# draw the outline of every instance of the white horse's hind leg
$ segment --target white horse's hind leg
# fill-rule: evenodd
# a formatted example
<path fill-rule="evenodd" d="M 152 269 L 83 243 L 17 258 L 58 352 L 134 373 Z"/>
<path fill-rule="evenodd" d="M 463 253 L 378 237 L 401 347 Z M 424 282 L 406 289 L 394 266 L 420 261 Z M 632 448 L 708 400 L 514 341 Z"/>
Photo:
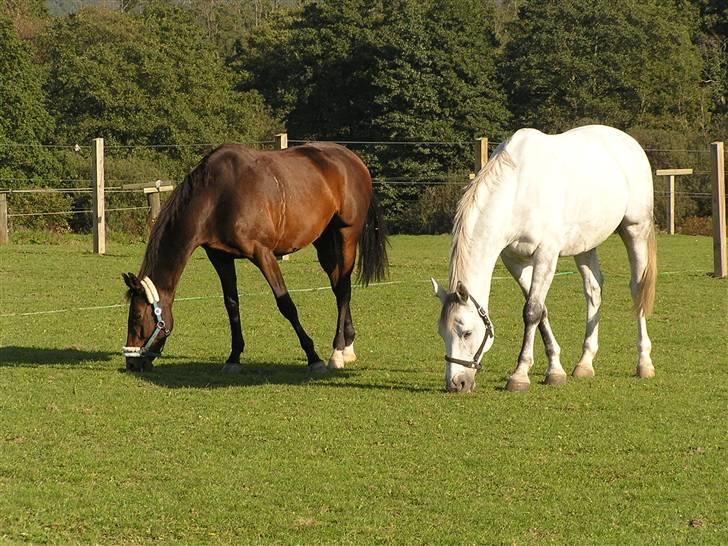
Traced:
<path fill-rule="evenodd" d="M 550 385 L 563 385 L 566 381 L 566 375 L 560 361 L 560 356 L 561 350 L 558 344 L 548 321 L 548 310 L 544 304 L 544 311 L 542 319 L 538 325 L 544 344 L 546 354 L 549 363 L 544 382 Z M 533 265 L 530 263 L 524 263 L 503 254 L 501 258 L 504 264 L 510 273 L 518 283 L 525 297 L 527 298 L 531 288 L 533 272 Z"/>
<path fill-rule="evenodd" d="M 561 384 L 565 382 L 566 375 L 560 363 L 560 349 L 556 342 L 548 322 L 545 301 L 546 296 L 554 275 L 558 257 L 558 253 L 551 253 L 537 252 L 534 258 L 534 264 L 530 274 L 531 280 L 523 311 L 524 329 L 524 334 L 522 347 L 514 373 L 509 378 L 506 388 L 512 391 L 520 391 L 527 390 L 530 384 L 528 372 L 533 363 L 533 347 L 536 328 L 540 328 L 549 358 L 549 367 L 546 374 L 545 383 L 550 384 Z M 524 267 L 522 274 L 517 277 L 520 285 L 522 277 L 524 284 L 529 274 Z"/>
<path fill-rule="evenodd" d="M 572 372 L 573 377 L 594 377 L 593 360 L 598 350 L 598 333 L 603 277 L 599 265 L 596 248 L 584 253 L 575 256 L 575 260 L 583 281 L 583 290 L 586 302 L 586 325 L 582 356 Z"/>
<path fill-rule="evenodd" d="M 618 231 L 627 249 L 630 264 L 631 276 L 630 286 L 636 314 L 637 326 L 637 340 L 638 360 L 636 374 L 643 379 L 655 376 L 655 370 L 651 358 L 651 341 L 647 333 L 645 307 L 649 313 L 652 306 L 654 295 L 654 286 L 656 271 L 656 262 L 654 232 L 651 221 L 638 224 L 620 226 Z M 651 294 L 645 297 L 645 293 Z"/>

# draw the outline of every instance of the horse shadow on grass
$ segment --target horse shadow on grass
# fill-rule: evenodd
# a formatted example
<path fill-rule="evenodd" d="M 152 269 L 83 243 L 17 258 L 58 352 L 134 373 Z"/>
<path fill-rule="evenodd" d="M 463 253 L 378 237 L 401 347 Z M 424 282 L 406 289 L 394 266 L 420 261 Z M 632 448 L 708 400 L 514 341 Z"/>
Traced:
<path fill-rule="evenodd" d="M 0 366 L 8 367 L 23 366 L 31 367 L 48 366 L 71 366 L 102 361 L 110 361 L 116 354 L 100 351 L 86 351 L 73 347 L 59 348 L 11 346 L 0 347 Z"/>
<path fill-rule="evenodd" d="M 140 380 L 145 381 L 161 387 L 173 389 L 184 388 L 194 388 L 209 389 L 239 387 L 252 387 L 266 385 L 289 385 L 298 386 L 313 385 L 337 388 L 350 388 L 372 390 L 389 390 L 419 392 L 428 392 L 433 389 L 415 385 L 406 385 L 396 382 L 373 383 L 359 381 L 360 370 L 351 368 L 316 374 L 309 372 L 305 365 L 293 365 L 267 362 L 243 363 L 240 374 L 231 374 L 222 372 L 223 364 L 217 362 L 178 361 L 169 363 L 160 363 L 151 370 L 143 372 L 130 372 L 120 367 L 119 372 L 136 376 Z"/>

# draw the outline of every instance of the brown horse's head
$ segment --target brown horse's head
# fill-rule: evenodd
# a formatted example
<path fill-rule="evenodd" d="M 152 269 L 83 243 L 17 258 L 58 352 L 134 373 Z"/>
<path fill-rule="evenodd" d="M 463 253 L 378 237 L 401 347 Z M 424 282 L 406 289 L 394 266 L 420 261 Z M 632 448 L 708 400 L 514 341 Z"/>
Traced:
<path fill-rule="evenodd" d="M 160 355 L 167 338 L 171 334 L 173 319 L 170 307 L 161 302 L 155 286 L 149 277 L 145 277 L 141 280 L 132 273 L 122 274 L 125 283 L 129 289 L 127 296 L 130 304 L 128 319 L 128 332 L 126 345 L 123 349 L 123 353 L 126 358 L 126 368 L 131 371 L 144 371 L 152 368 L 152 361 Z"/>

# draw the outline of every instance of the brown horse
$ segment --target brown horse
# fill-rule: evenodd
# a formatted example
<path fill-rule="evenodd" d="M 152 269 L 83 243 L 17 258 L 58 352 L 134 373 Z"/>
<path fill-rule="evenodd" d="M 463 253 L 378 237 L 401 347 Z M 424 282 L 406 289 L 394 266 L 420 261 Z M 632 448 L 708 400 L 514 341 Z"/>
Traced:
<path fill-rule="evenodd" d="M 329 368 L 338 368 L 356 359 L 353 347 L 355 332 L 350 313 L 351 275 L 355 264 L 357 244 L 360 248 L 358 270 L 362 285 L 383 278 L 387 266 L 386 237 L 379 209 L 373 198 L 371 177 L 366 166 L 353 152 L 337 144 L 315 143 L 272 152 L 250 150 L 238 145 L 223 145 L 208 154 L 173 192 L 152 229 L 139 275 L 123 274 L 130 302 L 127 343 L 124 349 L 127 370 L 140 371 L 152 368 L 152 360 L 160 354 L 173 328 L 172 306 L 178 281 L 189 257 L 197 247 L 202 246 L 220 278 L 231 331 L 231 351 L 223 371 L 239 372 L 244 343 L 239 316 L 239 303 L 234 262 L 238 258 L 246 258 L 258 267 L 271 287 L 279 310 L 295 330 L 311 371 L 324 371 L 325 367 L 299 320 L 296 308 L 288 293 L 276 257 L 291 253 L 313 243 L 322 267 L 329 277 L 338 307 L 338 317 Z"/>

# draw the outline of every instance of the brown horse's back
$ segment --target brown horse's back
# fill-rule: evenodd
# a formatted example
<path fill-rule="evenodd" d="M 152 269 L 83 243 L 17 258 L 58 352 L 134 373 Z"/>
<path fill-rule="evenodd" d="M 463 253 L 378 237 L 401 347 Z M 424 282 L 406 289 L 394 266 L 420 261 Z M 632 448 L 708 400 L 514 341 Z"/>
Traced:
<path fill-rule="evenodd" d="M 241 256 L 252 257 L 257 244 L 270 249 L 276 254 L 286 254 L 299 249 L 317 240 L 332 221 L 351 228 L 353 237 L 357 238 L 365 222 L 372 192 L 371 178 L 367 168 L 353 152 L 336 144 L 319 143 L 300 146 L 278 151 L 253 151 L 238 145 L 224 145 L 209 154 L 197 169 L 204 170 L 204 188 L 197 192 L 198 210 L 206 210 L 206 240 L 199 243 Z"/>

